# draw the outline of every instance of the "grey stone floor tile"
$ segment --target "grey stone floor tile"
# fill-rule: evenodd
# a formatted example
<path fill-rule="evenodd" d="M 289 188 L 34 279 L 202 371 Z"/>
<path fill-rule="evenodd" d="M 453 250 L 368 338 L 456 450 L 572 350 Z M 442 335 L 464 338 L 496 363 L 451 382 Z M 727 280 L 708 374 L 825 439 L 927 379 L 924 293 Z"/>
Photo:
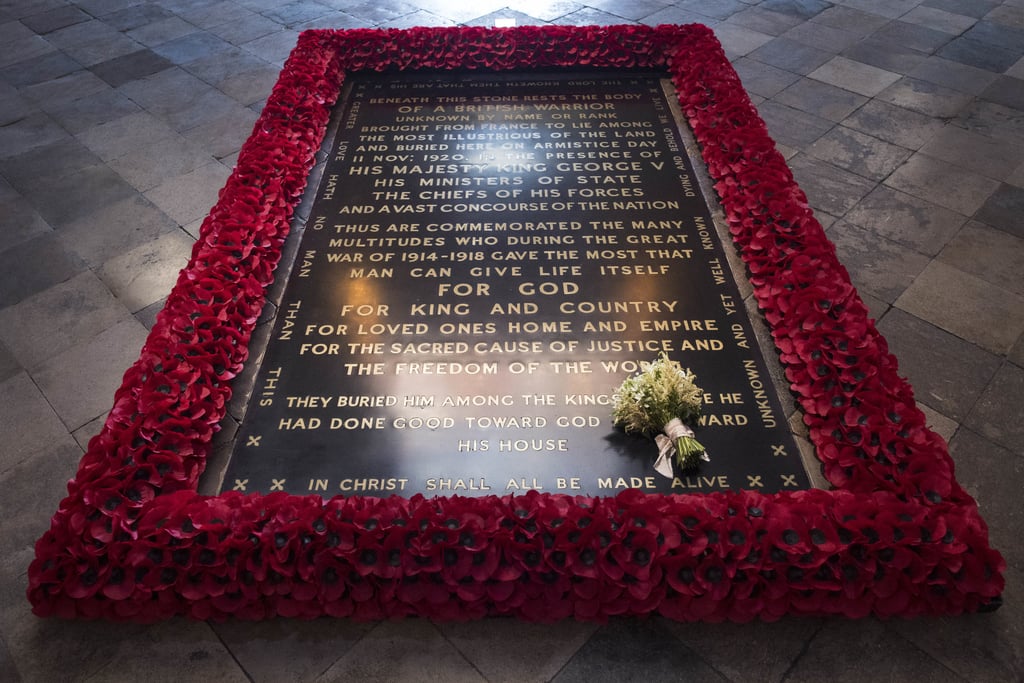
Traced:
<path fill-rule="evenodd" d="M 873 189 L 875 183 L 860 176 L 809 156 L 802 154 L 790 159 L 789 164 L 798 182 L 808 197 L 812 207 L 840 217 L 855 206 L 859 200 Z"/>
<path fill-rule="evenodd" d="M 103 90 L 97 93 L 48 109 L 52 117 L 71 133 L 78 133 L 100 124 L 140 111 L 140 107 L 126 97 L 114 90 Z"/>
<path fill-rule="evenodd" d="M 229 22 L 210 27 L 206 29 L 211 33 L 236 46 L 271 34 L 281 30 L 280 25 L 261 15 L 253 13 L 249 17 L 236 21 Z"/>
<path fill-rule="evenodd" d="M 98 435 L 107 418 L 107 414 L 104 413 L 82 426 L 72 432 L 72 436 L 83 451 L 87 450 L 89 441 L 95 436 Z"/>
<path fill-rule="evenodd" d="M 0 637 L 0 680 L 8 681 L 11 683 L 21 683 L 22 680 L 16 669 L 5 642 L 1 634 Z"/>
<path fill-rule="evenodd" d="M 230 621 L 220 624 L 215 624 L 211 627 L 254 683 L 281 683 L 310 681 L 329 667 L 347 652 L 372 628 L 373 624 L 354 622 L 349 620 L 328 618 L 309 621 L 278 619 L 259 622 Z"/>
<path fill-rule="evenodd" d="M 877 95 L 880 100 L 938 118 L 949 118 L 958 114 L 971 100 L 970 95 L 923 80 L 905 77 Z"/>
<path fill-rule="evenodd" d="M 1024 622 L 1018 610 L 1006 609 L 1007 606 L 1018 604 L 1024 583 L 1024 572 L 1012 565 L 1006 571 L 1007 583 L 1004 593 L 1004 606 L 994 613 L 932 619 L 924 619 L 893 622 L 892 627 L 907 639 L 942 663 L 952 671 L 973 683 L 1011 683 L 1020 681 L 1020 674 L 1024 669 Z"/>
<path fill-rule="evenodd" d="M 0 159 L 4 159 L 22 154 L 32 150 L 68 138 L 68 133 L 48 115 L 42 112 L 33 112 L 29 111 L 21 112 L 0 126 Z M 0 109 L 0 117 L 4 111 Z"/>
<path fill-rule="evenodd" d="M 253 16 L 255 13 L 231 1 L 208 3 L 196 3 L 195 7 L 181 10 L 178 15 L 198 28 L 207 29 L 214 26 L 242 21 Z"/>
<path fill-rule="evenodd" d="M 995 8 L 988 14 L 984 18 L 984 19 L 1017 29 L 1024 29 L 1024 7 L 1021 6 L 1019 0 L 1010 0 L 1003 5 Z"/>
<path fill-rule="evenodd" d="M 770 134 L 773 140 L 798 150 L 804 149 L 813 143 L 833 127 L 832 121 L 794 109 L 773 100 L 769 100 L 758 105 L 758 110 L 767 125 Z"/>
<path fill-rule="evenodd" d="M 1021 420 L 1020 406 L 1024 398 L 1024 369 L 1010 363 L 1004 363 L 963 423 L 966 426 L 1014 453 L 1018 461 L 1024 466 L 1024 425 Z M 1024 519 L 1024 513 L 1019 513 L 1017 532 L 1024 531 L 1020 524 Z M 1021 484 L 1020 476 L 1024 470 L 1018 470 L 1017 484 Z M 1014 500 L 1014 507 L 1019 508 L 1018 501 Z M 1020 557 L 1024 562 L 1024 552 Z"/>
<path fill-rule="evenodd" d="M 820 24 L 857 34 L 863 37 L 872 33 L 888 23 L 888 19 L 875 13 L 867 12 L 842 4 L 838 4 L 819 14 L 810 20 L 811 23 Z"/>
<path fill-rule="evenodd" d="M 227 79 L 219 84 L 219 89 L 234 100 L 243 105 L 249 105 L 264 100 L 270 93 L 279 76 L 279 71 L 276 67 L 266 66 L 253 70 L 239 73 Z M 346 15 L 335 19 L 329 24 L 320 25 L 324 28 L 365 28 L 365 26 L 347 24 L 357 21 Z M 338 24 L 344 20 L 344 27 Z"/>
<path fill-rule="evenodd" d="M 582 26 L 595 25 L 611 25 L 629 23 L 622 17 L 595 9 L 590 7 L 585 6 L 580 9 L 570 14 L 559 18 L 558 23 L 560 24 Z M 399 20 L 404 26 L 408 26 L 410 17 L 415 15 L 410 15 Z M 392 26 L 396 22 L 389 22 L 388 26 Z"/>
<path fill-rule="evenodd" d="M 29 59 L 40 57 L 53 53 L 58 50 L 43 37 L 32 35 L 27 37 L 15 39 L 4 43 L 7 48 L 0 56 L 0 68 Z"/>
<path fill-rule="evenodd" d="M 58 177 L 77 172 L 92 166 L 102 163 L 101 159 L 73 137 L 64 137 L 55 142 L 43 145 L 29 152 L 16 156 L 0 160 L 0 172 L 8 182 L 22 194 L 30 192 L 40 177 Z"/>
<path fill-rule="evenodd" d="M 999 0 L 927 0 L 923 4 L 923 6 L 936 8 L 948 11 L 962 14 L 979 19 L 983 17 L 1000 4 Z"/>
<path fill-rule="evenodd" d="M 912 151 L 886 142 L 841 125 L 835 127 L 819 139 L 806 150 L 809 155 L 843 169 L 851 171 L 871 180 L 881 181 L 910 156 Z"/>
<path fill-rule="evenodd" d="M 836 247 L 840 260 L 850 273 L 852 279 L 859 292 L 869 294 L 891 304 L 911 285 L 915 278 L 929 264 L 929 257 L 878 236 L 862 228 L 840 221 L 828 230 L 828 235 Z"/>
<path fill-rule="evenodd" d="M 733 65 L 741 79 L 747 92 L 759 95 L 766 98 L 772 97 L 799 79 L 798 75 L 755 60 L 748 57 L 743 57 L 735 61 Z"/>
<path fill-rule="evenodd" d="M 123 9 L 112 12 L 103 16 L 104 23 L 124 32 L 173 16 L 172 12 L 154 3 L 144 3 L 132 5 Z"/>
<path fill-rule="evenodd" d="M 197 31 L 175 39 L 161 43 L 152 47 L 153 52 L 175 64 L 185 64 L 195 60 L 208 57 L 231 49 L 231 44 L 212 34 L 205 31 Z"/>
<path fill-rule="evenodd" d="M 1024 112 L 1024 80 L 1010 76 L 1000 76 L 981 94 L 981 98 L 1019 111 Z"/>
<path fill-rule="evenodd" d="M 283 29 L 246 42 L 240 46 L 269 63 L 281 66 L 296 44 L 298 33 L 287 29 Z M 403 20 L 410 20 L 411 26 L 435 25 L 431 23 L 418 22 L 408 14 Z M 455 25 L 451 22 L 445 22 L 439 25 Z M 396 29 L 401 27 L 392 24 Z M 422 19 L 426 19 L 425 15 Z"/>
<path fill-rule="evenodd" d="M 978 20 L 973 17 L 936 8 L 924 6 L 918 6 L 902 17 L 903 21 L 922 26 L 954 35 L 959 35 L 972 26 Z"/>
<path fill-rule="evenodd" d="M 151 330 L 155 324 L 158 315 L 162 310 L 166 302 L 166 297 L 164 297 L 135 313 L 135 318 L 141 322 L 147 329 Z"/>
<path fill-rule="evenodd" d="M 731 16 L 727 22 L 770 35 L 779 36 L 803 21 L 794 16 L 757 7 L 751 7 Z"/>
<path fill-rule="evenodd" d="M 885 238 L 926 255 L 933 256 L 939 253 L 967 220 L 965 216 L 881 184 L 876 188 L 845 216 L 847 220 Z"/>
<path fill-rule="evenodd" d="M 108 161 L 126 155 L 141 147 L 178 137 L 176 131 L 166 123 L 147 111 L 143 111 L 135 114 L 130 114 L 106 123 L 99 124 L 75 135 L 79 140 L 102 159 Z"/>
<path fill-rule="evenodd" d="M 109 327 L 129 317 L 130 313 L 110 295 L 109 290 L 90 272 L 86 272 L 10 307 L 0 310 L 0 338 L 22 366 L 31 370 L 52 357 L 72 347 L 85 342 Z"/>
<path fill-rule="evenodd" d="M 29 203 L 19 196 L 7 201 L 0 201 L 0 230 L 4 236 L 4 241 L 0 243 L 0 259 L 4 252 L 28 240 L 50 232 L 51 228 Z"/>
<path fill-rule="evenodd" d="M 66 249 L 72 251 L 87 262 L 90 267 L 96 268 L 121 253 L 149 243 L 164 233 L 178 229 L 179 225 L 141 195 L 136 195 L 114 203 L 99 210 L 82 216 L 61 229 L 59 233 Z"/>
<path fill-rule="evenodd" d="M 183 225 L 206 215 L 216 201 L 220 189 L 224 184 L 230 172 L 227 168 L 215 162 L 197 168 L 190 172 L 170 179 L 144 193 L 144 196 L 172 219 Z"/>
<path fill-rule="evenodd" d="M 408 619 L 400 622 L 380 622 L 316 679 L 316 683 L 327 683 L 337 681 L 391 682 L 434 681 L 483 683 L 484 679 L 441 634 L 428 620 Z"/>
<path fill-rule="evenodd" d="M 935 53 L 947 59 L 997 73 L 1003 72 L 1015 63 L 1020 56 L 1017 52 L 961 36 L 955 39 Z"/>
<path fill-rule="evenodd" d="M 1008 356 L 1008 360 L 1020 367 L 1024 367 L 1024 336 L 1021 337 L 1015 345 Z"/>
<path fill-rule="evenodd" d="M 640 0 L 628 3 L 622 3 L 617 0 L 588 0 L 587 6 L 622 17 L 631 21 L 638 21 L 673 4 L 670 0 Z"/>
<path fill-rule="evenodd" d="M 109 205 L 134 195 L 136 191 L 105 164 L 98 164 L 80 169 L 69 175 L 40 177 L 36 185 L 25 192 L 26 196 L 48 223 L 56 229 L 69 225 L 82 215 L 100 210 Z"/>
<path fill-rule="evenodd" d="M 4 82 L 0 82 L 0 126 L 6 127 L 16 123 L 39 111 L 36 105 L 17 91 L 15 87 Z"/>
<path fill-rule="evenodd" d="M 154 683 L 161 682 L 214 680 L 225 683 L 248 683 L 248 679 L 230 653 L 215 635 L 208 624 L 180 619 L 145 627 L 137 636 L 122 641 L 106 663 L 89 680 L 115 682 L 129 680 L 146 680 Z"/>
<path fill-rule="evenodd" d="M 864 96 L 809 78 L 804 78 L 785 89 L 772 99 L 777 102 L 792 107 L 821 118 L 837 123 L 847 117 L 867 101 Z"/>
<path fill-rule="evenodd" d="M 134 317 L 120 321 L 92 338 L 49 358 L 33 371 L 33 378 L 69 431 L 76 430 L 97 417 L 110 411 L 115 390 L 120 386 L 125 370 L 137 359 L 148 332 Z"/>
<path fill-rule="evenodd" d="M 77 61 L 85 66 L 90 66 L 136 52 L 142 48 L 140 44 L 124 35 L 119 34 L 114 37 L 106 38 L 101 38 L 87 44 L 63 48 L 65 52 Z"/>
<path fill-rule="evenodd" d="M 921 153 L 950 163 L 958 167 L 968 169 L 982 175 L 998 180 L 1004 179 L 1018 167 L 1024 157 L 1024 143 L 1015 143 L 1005 140 L 999 140 L 978 134 L 953 125 L 947 125 L 920 149 Z"/>
<path fill-rule="evenodd" d="M 696 13 L 717 20 L 724 20 L 736 13 L 746 8 L 747 4 L 737 0 L 685 0 L 676 6 L 686 11 Z"/>
<path fill-rule="evenodd" d="M 144 49 L 94 65 L 89 69 L 112 87 L 118 87 L 130 81 L 149 76 L 171 67 L 174 63 L 149 49 Z"/>
<path fill-rule="evenodd" d="M 716 36 L 723 46 L 724 50 L 731 60 L 732 59 L 749 54 L 772 39 L 770 35 L 735 25 L 720 23 L 713 28 Z"/>
<path fill-rule="evenodd" d="M 693 650 L 676 640 L 661 621 L 653 619 L 646 620 L 619 618 L 600 628 L 551 683 L 581 683 L 594 680 L 637 681 L 681 680 L 690 681 L 728 681 L 725 677 L 715 670 Z"/>
<path fill-rule="evenodd" d="M 182 136 L 176 135 L 150 145 L 142 146 L 109 162 L 109 166 L 140 192 L 145 192 L 168 180 L 192 171 L 199 167 L 214 162 L 213 156 L 198 145 L 191 143 Z M 161 159 L 160 165 L 154 165 L 151 159 Z"/>
<path fill-rule="evenodd" d="M 81 69 L 82 65 L 62 52 L 54 52 L 41 57 L 17 62 L 0 70 L 0 79 L 16 87 L 22 87 L 36 84 L 67 75 Z"/>
<path fill-rule="evenodd" d="M 44 109 L 50 109 L 96 93 L 108 90 L 109 86 L 89 71 L 85 70 L 79 70 L 55 79 L 23 88 L 21 92 L 28 98 Z"/>
<path fill-rule="evenodd" d="M 803 654 L 786 676 L 787 683 L 819 682 L 827 680 L 836 683 L 858 682 L 875 680 L 912 681 L 930 680 L 947 682 L 964 681 L 923 651 L 917 648 L 897 633 L 892 627 L 873 620 L 849 621 L 828 621 L 810 643 L 807 652 Z"/>
<path fill-rule="evenodd" d="M 81 46 L 104 40 L 116 40 L 120 31 L 94 18 L 87 21 L 79 23 L 54 31 L 47 35 L 46 40 L 57 48 L 66 49 Z"/>
<path fill-rule="evenodd" d="M 216 86 L 239 74 L 269 67 L 266 61 L 239 47 L 233 47 L 227 50 L 205 57 L 194 60 L 181 66 L 184 70 L 211 85 Z"/>
<path fill-rule="evenodd" d="M 1020 53 L 1024 52 L 1024 28 L 1009 25 L 995 21 L 989 21 L 990 14 L 973 26 L 963 34 L 965 38 L 985 43 L 989 45 Z"/>
<path fill-rule="evenodd" d="M 167 69 L 151 76 L 124 84 L 119 90 L 155 116 L 159 117 L 179 132 L 210 122 L 230 112 L 237 104 L 227 96 L 181 69 Z"/>
<path fill-rule="evenodd" d="M 772 11 L 790 15 L 806 21 L 814 17 L 833 6 L 833 3 L 823 0 L 764 0 L 759 6 Z"/>
<path fill-rule="evenodd" d="M 345 2 L 344 8 L 346 12 L 373 25 L 381 24 L 415 12 L 416 8 L 412 5 L 398 0 L 393 0 L 386 2 L 360 2 L 356 1 L 350 4 Z M 533 15 L 545 21 L 550 21 L 582 8 L 582 4 L 568 0 L 553 0 L 549 2 L 530 3 L 529 12 Z"/>
<path fill-rule="evenodd" d="M 952 168 L 949 164 L 917 152 L 903 165 L 884 181 L 886 185 L 953 210 L 966 216 L 974 214 L 999 187 L 999 182 L 964 169 Z"/>
<path fill-rule="evenodd" d="M 943 250 L 938 256 L 938 260 L 996 285 L 1024 297 L 1024 238 L 1017 237 L 979 222 L 973 221 L 966 224 L 956 236 Z"/>
<path fill-rule="evenodd" d="M 812 21 L 798 25 L 784 33 L 781 37 L 828 52 L 840 52 L 856 44 L 862 37 L 861 33 L 832 27 L 825 24 Z"/>
<path fill-rule="evenodd" d="M 730 681 L 783 681 L 786 673 L 814 635 L 822 626 L 822 620 L 809 618 L 786 618 L 776 622 L 769 623 L 757 621 L 746 624 L 691 624 L 663 621 L 666 628 L 682 643 Z"/>
<path fill-rule="evenodd" d="M 1022 57 L 1013 66 L 1005 72 L 1005 75 L 1020 79 L 1024 79 L 1024 57 Z"/>
<path fill-rule="evenodd" d="M 243 107 L 237 104 L 221 116 L 184 132 L 184 136 L 193 144 L 201 147 L 218 159 L 223 159 L 237 153 L 251 132 L 258 115 L 251 107 Z"/>
<path fill-rule="evenodd" d="M 86 264 L 75 255 L 66 251 L 57 236 L 52 232 L 47 232 L 0 252 L 0 307 L 10 306 L 69 278 L 85 270 Z"/>
<path fill-rule="evenodd" d="M 938 326 L 993 353 L 1005 355 L 1024 331 L 1024 298 L 938 261 L 932 261 L 895 303 L 897 307 Z"/>
<path fill-rule="evenodd" d="M 281 25 L 290 28 L 303 23 L 314 20 L 330 12 L 330 9 L 325 6 L 310 2 L 299 2 L 283 3 L 274 8 L 262 12 L 263 15 Z"/>
<path fill-rule="evenodd" d="M 951 443 L 950 451 L 957 468 L 958 480 L 976 501 L 988 524 L 993 545 L 1019 570 L 1024 559 L 1024 548 L 1017 542 L 1024 531 L 1024 510 L 1019 504 L 1019 491 L 1024 482 L 1024 462 L 1019 453 L 1006 448 L 965 425 Z M 1003 659 L 1009 652 L 992 658 L 996 661 Z M 1024 646 L 1018 645 L 1018 657 L 1024 650 Z"/>
<path fill-rule="evenodd" d="M 172 14 L 172 15 L 157 21 L 143 24 L 136 28 L 127 31 L 127 35 L 136 41 L 150 48 L 187 35 L 198 30 L 197 27 Z"/>
<path fill-rule="evenodd" d="M 97 271 L 97 275 L 124 306 L 134 313 L 165 297 L 170 291 L 177 279 L 179 271 L 188 263 L 194 240 L 181 229 L 163 233 L 153 241 L 110 259 Z"/>
<path fill-rule="evenodd" d="M 937 434 L 942 437 L 947 444 L 951 441 L 959 428 L 960 424 L 952 419 L 933 409 L 924 403 L 920 403 L 917 407 L 921 410 L 925 417 L 927 427 Z"/>
<path fill-rule="evenodd" d="M 892 351 L 898 359 L 900 375 L 908 378 L 915 390 L 916 400 L 959 422 L 963 421 L 1002 363 L 999 357 L 897 308 L 892 308 L 878 323 L 878 329 L 886 338 Z M 936 372 L 936 368 L 942 368 L 942 372 Z"/>
<path fill-rule="evenodd" d="M 809 74 L 809 78 L 824 82 L 867 97 L 873 97 L 900 79 L 900 75 L 869 65 L 854 61 L 844 57 L 838 56 L 833 58 Z"/>
<path fill-rule="evenodd" d="M 537 18 L 514 10 L 502 9 L 466 22 L 465 25 L 472 26 L 481 26 L 488 27 L 497 26 L 499 21 L 513 21 L 515 26 L 541 25 L 547 23 Z M 361 21 L 349 15 L 344 15 L 352 22 L 361 22 Z M 650 25 L 648 19 L 641 22 Z"/>
<path fill-rule="evenodd" d="M 28 550 L 39 536 L 48 528 L 51 516 L 62 498 L 67 495 L 66 482 L 82 456 L 82 451 L 68 433 L 54 437 L 29 458 L 25 459 L 13 467 L 0 472 L 0 483 L 6 494 L 0 498 L 0 534 L 5 540 L 5 552 Z M 20 573 L 27 570 L 27 557 L 25 563 L 15 569 Z M 18 601 L 27 605 L 24 594 L 18 596 Z M 15 486 L 16 481 L 22 484 Z"/>
<path fill-rule="evenodd" d="M 62 28 L 90 20 L 92 17 L 76 7 L 70 5 L 22 18 L 21 23 L 37 34 L 43 35 Z"/>
<path fill-rule="evenodd" d="M 891 19 L 895 19 L 905 14 L 921 3 L 921 0 L 847 0 L 842 4 L 867 12 L 885 17 Z"/>
<path fill-rule="evenodd" d="M 477 622 L 437 624 L 439 630 L 485 678 L 490 683 L 539 683 L 552 680 L 586 642 L 598 628 L 597 624 L 567 620 L 552 624 L 529 624 L 510 618 L 493 618 Z"/>
<path fill-rule="evenodd" d="M 7 476 L 10 470 L 19 464 L 44 451 L 54 443 L 66 438 L 68 431 L 27 372 L 18 372 L 0 383 L 0 404 L 4 417 L 0 424 L 0 437 L 5 445 L 0 454 L 0 474 Z M 8 491 L 0 500 L 15 495 L 15 491 Z M 36 532 L 40 533 L 45 529 L 39 528 Z M 65 472 L 65 480 L 70 472 Z"/>
<path fill-rule="evenodd" d="M 1014 109 L 992 102 L 981 100 L 975 100 L 949 122 L 965 129 L 975 131 L 993 137 L 1000 137 L 1020 142 L 1024 140 L 1024 111 Z"/>
<path fill-rule="evenodd" d="M 976 96 L 985 91 L 997 78 L 996 74 L 972 66 L 951 61 L 939 56 L 931 56 L 920 64 L 907 75 L 913 78 L 923 80 Z"/>
<path fill-rule="evenodd" d="M 875 34 L 876 38 L 926 53 L 932 53 L 953 39 L 960 32 L 951 33 L 927 27 L 919 24 L 896 20 L 879 29 Z"/>
<path fill-rule="evenodd" d="M 0 342 L 0 382 L 4 382 L 13 377 L 23 370 L 11 352 Z"/>
<path fill-rule="evenodd" d="M 889 71 L 906 75 L 927 58 L 927 54 L 899 44 L 879 39 L 871 36 L 842 51 L 842 56 Z"/>
<path fill-rule="evenodd" d="M 810 73 L 831 59 L 834 53 L 804 44 L 785 37 L 777 37 L 749 54 L 750 58 L 796 74 L 805 75 Z"/>
<path fill-rule="evenodd" d="M 996 191 L 989 196 L 984 204 L 976 214 L 976 219 L 1020 238 L 1024 238 L 1024 188 L 1003 183 Z"/>

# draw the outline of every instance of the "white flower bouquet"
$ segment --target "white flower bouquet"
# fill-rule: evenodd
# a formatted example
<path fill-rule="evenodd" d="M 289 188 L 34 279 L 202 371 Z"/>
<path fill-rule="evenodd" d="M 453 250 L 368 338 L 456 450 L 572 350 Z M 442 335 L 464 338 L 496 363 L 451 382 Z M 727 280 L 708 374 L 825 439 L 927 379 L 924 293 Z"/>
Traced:
<path fill-rule="evenodd" d="M 629 433 L 655 434 L 655 440 L 659 447 L 659 455 L 654 468 L 665 476 L 673 477 L 672 462 L 673 457 L 681 472 L 695 469 L 701 460 L 708 461 L 709 457 L 704 447 L 695 439 L 693 429 L 687 424 L 699 417 L 703 401 L 703 390 L 695 384 L 696 375 L 663 353 L 657 360 L 642 365 L 642 370 L 622 383 L 613 396 L 613 422 Z"/>

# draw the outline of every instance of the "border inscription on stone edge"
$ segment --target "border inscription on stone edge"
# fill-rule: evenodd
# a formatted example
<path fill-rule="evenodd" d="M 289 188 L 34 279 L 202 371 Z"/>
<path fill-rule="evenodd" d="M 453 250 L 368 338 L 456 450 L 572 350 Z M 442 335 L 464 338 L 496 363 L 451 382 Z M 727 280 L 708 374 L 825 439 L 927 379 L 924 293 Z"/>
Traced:
<path fill-rule="evenodd" d="M 677 494 L 747 488 L 770 492 L 810 486 L 663 90 L 657 74 L 568 74 L 356 77 L 343 104 L 342 118 L 222 488 L 227 490 L 355 495 L 500 495 L 533 489 L 551 493 L 611 495 L 625 488 Z M 697 434 L 712 456 L 698 471 L 666 478 L 654 472 L 655 443 L 612 427 L 610 396 L 620 381 L 663 352 L 693 370 L 707 397 Z"/>

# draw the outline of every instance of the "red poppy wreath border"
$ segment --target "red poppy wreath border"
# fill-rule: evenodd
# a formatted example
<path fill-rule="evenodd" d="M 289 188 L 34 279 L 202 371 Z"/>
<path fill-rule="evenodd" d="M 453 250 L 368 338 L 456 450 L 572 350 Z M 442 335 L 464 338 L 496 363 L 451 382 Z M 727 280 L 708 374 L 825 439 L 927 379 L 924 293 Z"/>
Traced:
<path fill-rule="evenodd" d="M 136 363 L 127 371 L 103 430 L 91 441 L 29 569 L 29 598 L 37 615 L 151 622 L 181 614 L 200 619 L 341 616 L 370 619 L 416 615 L 445 620 L 512 614 L 533 621 L 657 613 L 676 620 L 774 620 L 785 614 L 845 615 L 849 617 L 963 613 L 997 606 L 1005 567 L 973 499 L 957 484 L 945 443 L 930 430 L 887 348 L 711 30 L 701 25 L 604 27 L 434 28 L 303 32 L 184 268 Z M 393 69 L 533 69 L 546 67 L 660 68 L 670 73 L 715 185 L 824 469 L 834 488 L 764 495 L 749 491 L 668 497 L 627 491 L 609 499 L 540 494 L 474 498 L 322 498 L 282 494 L 200 496 L 195 489 L 263 303 L 288 230 L 347 71 Z"/>

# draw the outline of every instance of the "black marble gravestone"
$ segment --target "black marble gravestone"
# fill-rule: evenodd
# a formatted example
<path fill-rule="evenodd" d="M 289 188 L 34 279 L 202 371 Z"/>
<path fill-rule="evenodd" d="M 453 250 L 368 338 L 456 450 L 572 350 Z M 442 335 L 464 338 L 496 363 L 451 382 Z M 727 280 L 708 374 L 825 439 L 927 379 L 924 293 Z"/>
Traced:
<path fill-rule="evenodd" d="M 223 489 L 325 495 L 471 495 L 542 492 L 611 495 L 625 488 L 677 494 L 747 488 L 769 492 L 810 486 L 703 198 L 660 78 L 653 74 L 442 74 L 354 77 L 342 100 L 339 126 L 226 476 Z M 712 457 L 697 470 L 668 479 L 652 470 L 657 450 L 652 440 L 624 433 L 611 422 L 611 395 L 622 380 L 664 352 L 695 372 L 707 399 L 696 432 Z"/>

